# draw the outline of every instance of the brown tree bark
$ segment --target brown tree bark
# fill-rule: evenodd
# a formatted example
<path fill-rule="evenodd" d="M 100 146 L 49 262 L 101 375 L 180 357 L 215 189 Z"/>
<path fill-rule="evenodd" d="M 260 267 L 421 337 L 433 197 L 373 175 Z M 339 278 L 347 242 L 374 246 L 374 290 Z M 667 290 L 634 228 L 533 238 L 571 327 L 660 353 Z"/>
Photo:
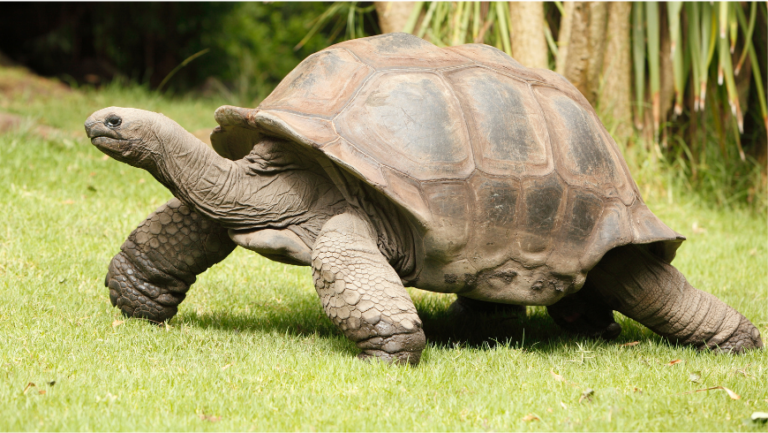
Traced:
<path fill-rule="evenodd" d="M 600 101 L 603 111 L 609 115 L 616 126 L 615 131 L 616 138 L 628 138 L 632 132 L 632 119 L 631 102 L 632 98 L 631 83 L 631 67 L 630 19 L 632 4 L 628 2 L 613 2 L 608 4 L 608 18 L 606 36 L 606 46 L 603 61 L 602 71 L 604 82 Z"/>
<path fill-rule="evenodd" d="M 589 93 L 586 95 L 588 100 L 594 105 L 598 100 L 602 75 L 603 62 L 606 45 L 606 39 L 605 35 L 606 31 L 608 15 L 608 4 L 604 2 L 591 2 L 588 4 L 589 10 L 588 44 L 587 77 L 587 88 Z"/>
<path fill-rule="evenodd" d="M 659 120 L 660 124 L 656 126 L 661 128 L 668 117 L 669 112 L 674 106 L 675 93 L 674 88 L 674 68 L 671 49 L 671 37 L 668 24 L 668 16 L 666 4 L 659 8 L 660 28 L 660 83 Z"/>
<path fill-rule="evenodd" d="M 593 105 L 597 102 L 605 43 L 605 36 L 607 17 L 607 4 L 596 2 L 567 2 L 565 6 L 565 14 L 562 19 L 559 34 L 559 50 L 556 71 L 569 80 Z"/>
<path fill-rule="evenodd" d="M 416 2 L 374 2 L 376 10 L 378 15 L 379 23 L 382 33 L 401 32 L 407 23 L 415 3 Z"/>
<path fill-rule="evenodd" d="M 543 2 L 537 1 L 530 2 L 509 2 L 510 18 L 510 33 L 512 53 L 512 57 L 525 66 L 536 68 L 548 68 L 548 52 L 544 32 L 544 11 Z"/>
<path fill-rule="evenodd" d="M 556 72 L 564 76 L 580 90 L 579 85 L 582 81 L 582 71 L 586 69 L 581 59 L 585 47 L 583 35 L 586 34 L 586 25 L 582 10 L 583 8 L 583 2 L 564 2 L 564 13 L 561 19 L 558 42 L 559 50 L 556 65 Z M 573 42 L 571 35 L 574 35 Z"/>

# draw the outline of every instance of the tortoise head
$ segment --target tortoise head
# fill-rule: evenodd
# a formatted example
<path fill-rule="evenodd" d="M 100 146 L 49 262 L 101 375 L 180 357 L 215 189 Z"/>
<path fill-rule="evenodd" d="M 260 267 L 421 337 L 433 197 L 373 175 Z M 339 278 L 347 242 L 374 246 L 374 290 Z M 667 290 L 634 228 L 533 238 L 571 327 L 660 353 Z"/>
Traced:
<path fill-rule="evenodd" d="M 154 165 L 153 156 L 159 152 L 161 147 L 174 140 L 185 132 L 177 123 L 161 114 L 139 109 L 115 107 L 108 107 L 95 112 L 84 122 L 85 130 L 92 143 L 103 152 L 117 160 L 141 168 L 150 169 Z"/>

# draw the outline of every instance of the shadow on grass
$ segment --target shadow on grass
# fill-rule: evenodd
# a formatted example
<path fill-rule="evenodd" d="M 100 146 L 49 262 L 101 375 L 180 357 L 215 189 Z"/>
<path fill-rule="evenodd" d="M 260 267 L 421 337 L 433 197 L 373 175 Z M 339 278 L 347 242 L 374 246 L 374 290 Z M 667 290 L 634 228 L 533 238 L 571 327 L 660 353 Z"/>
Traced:
<path fill-rule="evenodd" d="M 222 309 L 201 313 L 193 311 L 185 311 L 174 319 L 187 325 L 205 329 L 213 329 L 236 332 L 255 333 L 277 333 L 303 337 L 314 335 L 322 337 L 337 336 L 343 335 L 325 316 L 319 305 L 302 298 L 278 304 L 269 303 L 263 304 L 256 304 L 247 311 L 231 309 Z"/>
<path fill-rule="evenodd" d="M 428 344 L 440 347 L 452 347 L 459 346 L 488 351 L 500 344 L 541 352 L 561 350 L 563 345 L 568 343 L 589 344 L 619 344 L 642 337 L 642 331 L 631 324 L 622 324 L 624 330 L 619 338 L 613 342 L 586 337 L 566 332 L 553 322 L 544 309 L 528 307 L 527 315 L 505 317 L 493 316 L 472 318 L 471 323 L 459 321 L 446 310 L 420 309 L 419 315 L 423 322 Z M 267 304 L 258 305 L 250 311 L 223 309 L 208 313 L 184 312 L 176 320 L 190 326 L 236 332 L 252 332 L 275 333 L 304 337 L 315 335 L 319 337 L 343 337 L 343 333 L 326 318 L 320 307 L 311 300 L 302 297 L 279 305 Z"/>

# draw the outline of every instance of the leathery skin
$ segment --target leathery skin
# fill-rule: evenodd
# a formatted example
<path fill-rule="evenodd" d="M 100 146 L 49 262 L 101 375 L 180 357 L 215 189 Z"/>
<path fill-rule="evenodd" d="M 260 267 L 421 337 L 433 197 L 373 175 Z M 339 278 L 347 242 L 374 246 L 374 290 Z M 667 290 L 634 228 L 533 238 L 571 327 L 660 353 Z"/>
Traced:
<path fill-rule="evenodd" d="M 376 242 L 376 238 L 366 217 L 352 210 L 328 220 L 316 242 L 312 255 L 312 263 L 314 282 L 324 310 L 333 323 L 362 350 L 361 358 L 375 357 L 386 362 L 417 364 L 426 342 L 421 322 L 414 306 L 398 275 L 380 252 Z"/>
<path fill-rule="evenodd" d="M 144 318 L 154 322 L 164 322 L 176 314 L 178 304 L 182 302 L 191 284 L 195 282 L 196 276 L 223 259 L 234 249 L 235 245 L 228 235 L 227 230 L 196 213 L 188 206 L 175 198 L 156 210 L 132 232 L 110 264 L 105 284 L 109 288 L 112 305 L 120 308 L 125 316 Z"/>
<path fill-rule="evenodd" d="M 725 352 L 741 353 L 746 350 L 764 347 L 758 329 L 740 313 L 711 294 L 694 288 L 679 270 L 650 253 L 641 246 L 630 245 L 611 250 L 590 273 L 588 280 L 604 297 L 611 308 L 637 321 L 673 342 L 686 345 L 692 345 L 700 350 L 710 349 Z"/>

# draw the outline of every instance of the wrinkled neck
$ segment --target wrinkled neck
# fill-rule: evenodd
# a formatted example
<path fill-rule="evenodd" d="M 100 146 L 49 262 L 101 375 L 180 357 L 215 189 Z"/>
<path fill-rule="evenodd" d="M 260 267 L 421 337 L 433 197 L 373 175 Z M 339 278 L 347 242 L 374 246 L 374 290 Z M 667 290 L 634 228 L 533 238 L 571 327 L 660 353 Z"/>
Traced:
<path fill-rule="evenodd" d="M 156 139 L 159 143 L 154 157 L 157 169 L 152 174 L 164 185 L 173 191 L 179 189 L 184 191 L 188 181 L 193 178 L 193 172 L 199 177 L 201 172 L 206 171 L 210 165 L 215 165 L 218 159 L 222 159 L 215 152 L 191 134 L 179 127 L 180 131 L 176 131 L 172 134 L 157 134 Z"/>
<path fill-rule="evenodd" d="M 238 200 L 232 194 L 232 185 L 237 184 L 240 177 L 244 176 L 243 170 L 235 162 L 220 156 L 210 147 L 176 124 L 170 124 L 159 128 L 156 139 L 159 142 L 154 157 L 156 166 L 150 172 L 159 182 L 165 186 L 178 198 L 194 207 L 201 213 L 207 216 L 214 215 L 223 203 Z"/>
<path fill-rule="evenodd" d="M 306 170 L 288 170 L 262 174 L 249 168 L 249 162 L 244 159 L 233 161 L 223 157 L 195 137 L 179 127 L 180 131 L 165 135 L 166 139 L 158 148 L 156 156 L 156 178 L 178 198 L 193 207 L 197 212 L 228 229 L 241 230 L 254 230 L 266 228 L 283 228 L 304 223 L 312 216 L 308 211 L 317 198 L 318 182 L 314 179 L 306 178 Z"/>

